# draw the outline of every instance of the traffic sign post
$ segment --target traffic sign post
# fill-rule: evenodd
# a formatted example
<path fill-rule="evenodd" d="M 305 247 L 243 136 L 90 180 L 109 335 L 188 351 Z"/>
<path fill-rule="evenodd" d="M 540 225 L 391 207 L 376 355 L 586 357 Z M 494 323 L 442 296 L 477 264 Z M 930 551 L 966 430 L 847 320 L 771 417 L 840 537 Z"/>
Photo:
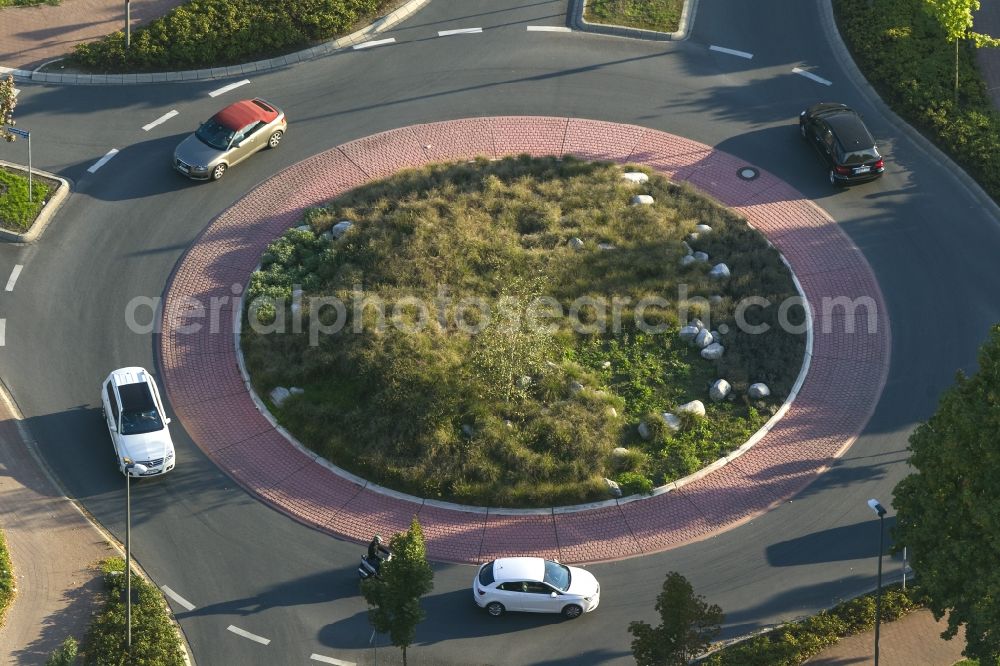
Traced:
<path fill-rule="evenodd" d="M 13 134 L 26 138 L 28 147 L 28 170 L 29 192 L 29 202 L 33 201 L 32 188 L 32 169 L 31 150 L 30 131 L 18 129 L 18 128 L 8 126 L 8 131 Z"/>

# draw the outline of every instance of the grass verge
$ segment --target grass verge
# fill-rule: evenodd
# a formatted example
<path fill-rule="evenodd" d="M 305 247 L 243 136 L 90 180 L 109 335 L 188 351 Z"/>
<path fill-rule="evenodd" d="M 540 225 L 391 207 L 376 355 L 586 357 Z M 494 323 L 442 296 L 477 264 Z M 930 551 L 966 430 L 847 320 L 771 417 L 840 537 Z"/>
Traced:
<path fill-rule="evenodd" d="M 587 0 L 584 17 L 588 22 L 629 27 L 669 33 L 675 32 L 679 29 L 684 0 Z"/>
<path fill-rule="evenodd" d="M 875 623 L 876 600 L 873 592 L 839 604 L 833 608 L 798 622 L 790 623 L 750 639 L 728 646 L 697 663 L 704 666 L 797 666 L 843 638 L 872 630 Z M 883 589 L 882 623 L 891 622 L 920 607 L 919 593 L 913 586 L 904 591 L 898 584 Z"/>
<path fill-rule="evenodd" d="M 15 586 L 13 569 L 4 535 L 0 530 L 0 627 L 3 626 L 5 615 L 14 597 L 15 591 Z"/>
<path fill-rule="evenodd" d="M 127 666 L 154 664 L 161 666 L 185 666 L 184 653 L 178 632 L 160 591 L 140 576 L 133 573 L 131 582 L 133 598 L 132 609 L 132 655 L 126 655 L 125 648 L 126 623 L 124 561 L 121 557 L 105 559 L 101 564 L 106 590 L 104 609 L 93 619 L 82 649 L 83 663 L 94 666 L 112 664 Z"/>
<path fill-rule="evenodd" d="M 966 43 L 959 50 L 959 89 L 957 103 L 954 97 L 955 47 L 946 41 L 943 29 L 924 9 L 925 0 L 834 0 L 833 5 L 838 27 L 859 69 L 892 109 L 931 140 L 972 176 L 995 201 L 1000 201 L 1000 115 L 992 104 L 976 64 L 974 50 Z"/>
<path fill-rule="evenodd" d="M 33 175 L 31 188 L 32 200 L 29 202 L 29 187 L 27 174 L 19 170 L 15 170 L 0 166 L 0 227 L 19 233 L 27 231 L 35 221 L 50 193 L 53 189 L 48 180 Z"/>
<path fill-rule="evenodd" d="M 805 337 L 783 331 L 777 320 L 778 304 L 797 292 L 775 249 L 737 217 L 694 192 L 654 175 L 642 187 L 625 182 L 617 165 L 524 158 L 427 166 L 358 189 L 307 214 L 308 227 L 291 230 L 271 245 L 251 279 L 242 345 L 255 389 L 264 397 L 276 386 L 304 388 L 273 409 L 280 422 L 308 446 L 336 464 L 373 481 L 419 496 L 495 506 L 549 506 L 609 498 L 605 477 L 618 481 L 628 495 L 681 478 L 739 446 L 778 408 L 800 368 Z M 682 321 L 695 316 L 721 331 L 725 355 L 710 362 L 677 336 Z M 771 328 L 763 335 L 743 334 L 734 323 L 735 304 L 752 294 L 775 304 L 752 313 Z M 659 415 L 695 398 L 707 403 L 707 419 L 690 418 L 674 433 Z M 683 241 L 698 223 L 712 228 L 689 242 L 711 260 L 682 267 Z M 708 402 L 707 389 L 720 376 L 735 386 L 732 400 Z M 744 396 L 748 384 L 759 381 L 771 386 L 772 398 L 754 402 Z M 709 266 L 724 260 L 733 276 L 721 282 L 708 277 Z M 336 242 L 325 234 L 342 219 L 355 225 Z M 654 205 L 630 205 L 633 195 L 651 194 Z M 645 439 L 636 428 L 646 422 Z"/>

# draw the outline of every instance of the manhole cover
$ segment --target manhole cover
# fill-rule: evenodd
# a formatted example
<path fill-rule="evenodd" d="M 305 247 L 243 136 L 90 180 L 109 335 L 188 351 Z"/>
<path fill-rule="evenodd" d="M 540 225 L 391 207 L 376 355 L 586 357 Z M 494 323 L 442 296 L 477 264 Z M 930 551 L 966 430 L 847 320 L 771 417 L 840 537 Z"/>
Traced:
<path fill-rule="evenodd" d="M 753 180 L 759 176 L 759 171 L 752 167 L 747 166 L 739 168 L 737 174 L 740 178 L 744 180 Z"/>

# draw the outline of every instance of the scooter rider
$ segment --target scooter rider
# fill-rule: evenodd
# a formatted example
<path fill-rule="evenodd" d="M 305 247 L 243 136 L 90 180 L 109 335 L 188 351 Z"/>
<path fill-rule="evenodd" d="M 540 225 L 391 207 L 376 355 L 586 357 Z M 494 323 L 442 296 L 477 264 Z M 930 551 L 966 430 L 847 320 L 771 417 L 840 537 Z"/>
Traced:
<path fill-rule="evenodd" d="M 368 558 L 373 564 L 377 564 L 389 554 L 389 550 L 384 546 L 382 544 L 382 540 L 380 535 L 375 535 L 369 544 L 367 554 Z"/>

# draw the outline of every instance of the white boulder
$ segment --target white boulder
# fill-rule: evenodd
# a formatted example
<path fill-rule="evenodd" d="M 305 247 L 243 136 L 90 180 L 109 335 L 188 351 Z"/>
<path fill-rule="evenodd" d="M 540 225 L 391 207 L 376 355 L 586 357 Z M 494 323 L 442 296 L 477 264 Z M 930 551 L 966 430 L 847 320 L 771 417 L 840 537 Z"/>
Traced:
<path fill-rule="evenodd" d="M 704 417 L 706 414 L 705 405 L 699 400 L 694 400 L 677 407 L 677 413 L 690 414 L 696 417 Z"/>
<path fill-rule="evenodd" d="M 710 256 L 706 253 L 701 251 L 693 252 L 693 256 L 696 262 L 707 262 Z"/>
<path fill-rule="evenodd" d="M 622 497 L 622 492 L 620 487 L 618 483 L 610 479 L 605 478 L 604 480 L 607 486 L 609 491 L 613 497 L 618 498 Z"/>
<path fill-rule="evenodd" d="M 718 343 L 714 342 L 701 350 L 700 355 L 707 360 L 717 360 L 723 356 L 725 347 Z"/>
<path fill-rule="evenodd" d="M 648 182 L 649 178 L 647 174 L 640 172 L 624 172 L 622 175 L 622 179 L 637 184 Z"/>
<path fill-rule="evenodd" d="M 679 332 L 679 336 L 683 341 L 688 342 L 694 341 L 702 329 L 700 329 L 696 326 L 688 325 L 681 328 Z"/>
<path fill-rule="evenodd" d="M 287 388 L 279 386 L 274 388 L 268 393 L 271 400 L 277 407 L 281 407 L 286 400 L 290 397 L 291 393 Z"/>
<path fill-rule="evenodd" d="M 731 275 L 729 267 L 724 263 L 718 263 L 708 273 L 709 277 L 716 279 L 728 279 Z"/>
<path fill-rule="evenodd" d="M 636 195 L 632 197 L 631 202 L 632 206 L 641 205 L 652 205 L 654 202 L 653 196 L 643 194 L 641 195 Z"/>
<path fill-rule="evenodd" d="M 666 426 L 671 432 L 678 432 L 681 428 L 681 420 L 676 414 L 665 412 L 661 415 Z"/>
<path fill-rule="evenodd" d="M 695 345 L 700 349 L 705 349 L 714 343 L 714 339 L 712 333 L 706 329 L 701 329 L 698 333 L 694 340 Z"/>
<path fill-rule="evenodd" d="M 578 250 L 583 249 L 585 244 L 583 240 L 579 238 L 575 237 L 568 240 L 568 245 L 571 249 Z"/>
<path fill-rule="evenodd" d="M 649 440 L 652 434 L 650 429 L 648 425 L 645 421 L 640 421 L 638 428 L 638 432 L 641 438 L 645 440 Z"/>
<path fill-rule="evenodd" d="M 732 388 L 729 382 L 724 379 L 719 379 L 710 387 L 709 394 L 710 398 L 715 402 L 719 402 L 725 399 L 730 393 Z"/>
<path fill-rule="evenodd" d="M 696 262 L 694 258 L 693 255 L 684 255 L 679 262 L 681 267 L 686 267 Z"/>
<path fill-rule="evenodd" d="M 713 230 L 709 225 L 703 224 L 699 224 L 695 226 L 695 232 L 700 234 L 709 233 Z"/>
<path fill-rule="evenodd" d="M 347 220 L 343 220 L 332 226 L 329 231 L 329 235 L 332 239 L 336 240 L 340 238 L 350 230 L 354 226 L 353 222 Z"/>
<path fill-rule="evenodd" d="M 761 399 L 770 396 L 771 393 L 769 388 L 766 384 L 758 382 L 750 385 L 748 389 L 748 396 L 752 399 Z"/>

